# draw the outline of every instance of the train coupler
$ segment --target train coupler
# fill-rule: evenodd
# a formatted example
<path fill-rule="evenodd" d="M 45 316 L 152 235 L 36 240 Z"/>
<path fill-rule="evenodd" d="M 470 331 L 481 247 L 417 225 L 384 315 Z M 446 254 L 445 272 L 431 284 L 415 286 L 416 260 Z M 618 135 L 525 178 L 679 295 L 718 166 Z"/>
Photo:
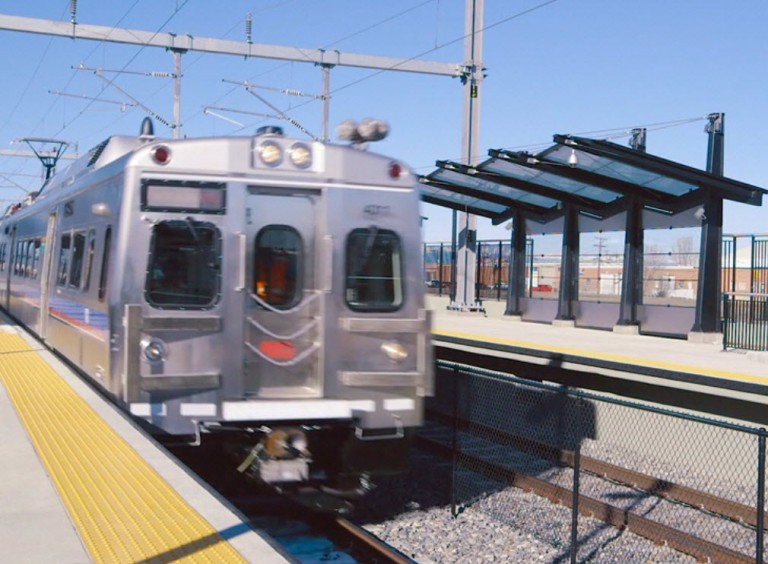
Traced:
<path fill-rule="evenodd" d="M 237 469 L 241 473 L 248 473 L 263 482 L 270 484 L 296 482 L 306 482 L 309 478 L 309 465 L 311 461 L 310 453 L 306 448 L 306 437 L 302 431 L 295 429 L 268 429 L 266 434 L 248 453 Z"/>

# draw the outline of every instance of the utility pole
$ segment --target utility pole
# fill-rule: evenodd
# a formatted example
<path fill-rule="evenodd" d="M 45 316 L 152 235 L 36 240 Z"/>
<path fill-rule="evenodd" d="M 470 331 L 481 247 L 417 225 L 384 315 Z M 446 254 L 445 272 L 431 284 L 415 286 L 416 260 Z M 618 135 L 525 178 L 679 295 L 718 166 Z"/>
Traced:
<path fill-rule="evenodd" d="M 185 51 L 181 49 L 172 49 L 174 57 L 174 94 L 173 127 L 173 138 L 178 140 L 181 136 L 181 78 L 182 74 L 181 69 L 181 65 L 182 55 Z"/>
<path fill-rule="evenodd" d="M 607 246 L 605 242 L 607 239 L 607 237 L 596 237 L 597 242 L 593 245 L 598 248 L 597 263 L 597 280 L 596 293 L 599 298 L 601 291 L 601 271 L 602 253 L 603 249 Z"/>
<path fill-rule="evenodd" d="M 480 127 L 481 87 L 484 72 L 482 61 L 484 0 L 466 0 L 465 11 L 465 62 L 461 79 L 464 85 L 464 112 L 462 142 L 462 155 L 468 165 L 477 164 Z M 476 268 L 477 257 L 476 216 L 463 212 L 454 212 L 454 222 L 458 231 L 458 245 L 455 274 L 456 290 L 449 308 L 472 311 L 483 310 L 477 301 Z"/>

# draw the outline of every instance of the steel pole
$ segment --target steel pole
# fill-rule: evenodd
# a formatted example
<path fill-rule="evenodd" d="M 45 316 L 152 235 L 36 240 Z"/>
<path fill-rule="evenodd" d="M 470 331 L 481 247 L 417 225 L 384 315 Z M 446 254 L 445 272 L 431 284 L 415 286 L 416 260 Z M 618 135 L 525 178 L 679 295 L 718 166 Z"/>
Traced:
<path fill-rule="evenodd" d="M 464 85 L 464 111 L 462 141 L 462 153 L 464 161 L 471 166 L 479 161 L 476 146 L 479 142 L 480 127 L 481 87 L 483 76 L 482 57 L 484 0 L 467 0 L 465 6 L 465 64 L 461 79 Z M 463 212 L 458 212 L 458 221 L 461 231 L 458 236 L 461 259 L 457 261 L 457 290 L 451 307 L 455 309 L 477 309 L 476 280 L 476 216 Z"/>
<path fill-rule="evenodd" d="M 182 50 L 175 49 L 173 50 L 174 60 L 174 90 L 173 119 L 173 138 L 178 140 L 181 136 L 181 82 L 182 70 L 181 59 L 183 52 Z"/>

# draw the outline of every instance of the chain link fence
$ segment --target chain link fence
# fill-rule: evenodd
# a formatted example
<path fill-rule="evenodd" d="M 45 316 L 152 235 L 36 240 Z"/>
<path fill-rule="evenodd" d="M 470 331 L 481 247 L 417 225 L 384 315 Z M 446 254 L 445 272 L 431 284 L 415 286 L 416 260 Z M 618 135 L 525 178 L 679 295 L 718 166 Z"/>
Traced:
<path fill-rule="evenodd" d="M 470 507 L 483 510 L 503 522 L 515 526 L 558 548 L 573 561 L 591 559 L 588 540 L 597 536 L 618 535 L 623 528 L 659 542 L 657 530 L 665 531 L 665 540 L 672 548 L 700 558 L 725 559 L 763 562 L 766 430 L 549 384 L 520 379 L 509 375 L 441 361 L 437 362 L 437 394 L 427 402 L 429 423 L 423 433 L 453 452 L 452 510 L 455 516 Z M 543 498 L 560 504 L 559 517 L 542 527 L 538 513 Z M 707 552 L 712 544 L 724 549 L 720 552 Z M 605 522 L 585 515 L 603 516 Z"/>

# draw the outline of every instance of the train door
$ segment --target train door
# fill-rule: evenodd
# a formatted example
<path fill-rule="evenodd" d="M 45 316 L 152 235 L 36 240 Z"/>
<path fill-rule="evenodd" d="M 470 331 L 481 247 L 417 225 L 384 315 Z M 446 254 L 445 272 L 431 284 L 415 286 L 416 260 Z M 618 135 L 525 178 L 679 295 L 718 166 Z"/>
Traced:
<path fill-rule="evenodd" d="M 12 229 L 8 251 L 8 258 L 5 283 L 5 292 L 3 306 L 6 311 L 10 311 L 10 307 L 11 299 L 10 301 L 11 287 L 11 278 L 16 252 L 15 248 L 16 242 L 16 229 L 15 225 Z"/>
<path fill-rule="evenodd" d="M 245 210 L 246 230 L 246 292 L 247 298 L 245 326 L 246 339 L 245 392 L 250 397 L 276 398 L 317 397 L 322 394 L 320 346 L 321 337 L 320 292 L 317 286 L 316 241 L 316 207 L 319 200 L 319 191 L 280 190 L 249 187 Z"/>
<path fill-rule="evenodd" d="M 41 254 L 43 262 L 41 272 L 41 287 L 39 331 L 40 338 L 44 341 L 47 339 L 47 333 L 49 314 L 49 291 L 54 247 L 56 223 L 57 218 L 56 213 L 51 213 L 48 220 L 46 235 L 45 239 L 42 244 Z"/>

